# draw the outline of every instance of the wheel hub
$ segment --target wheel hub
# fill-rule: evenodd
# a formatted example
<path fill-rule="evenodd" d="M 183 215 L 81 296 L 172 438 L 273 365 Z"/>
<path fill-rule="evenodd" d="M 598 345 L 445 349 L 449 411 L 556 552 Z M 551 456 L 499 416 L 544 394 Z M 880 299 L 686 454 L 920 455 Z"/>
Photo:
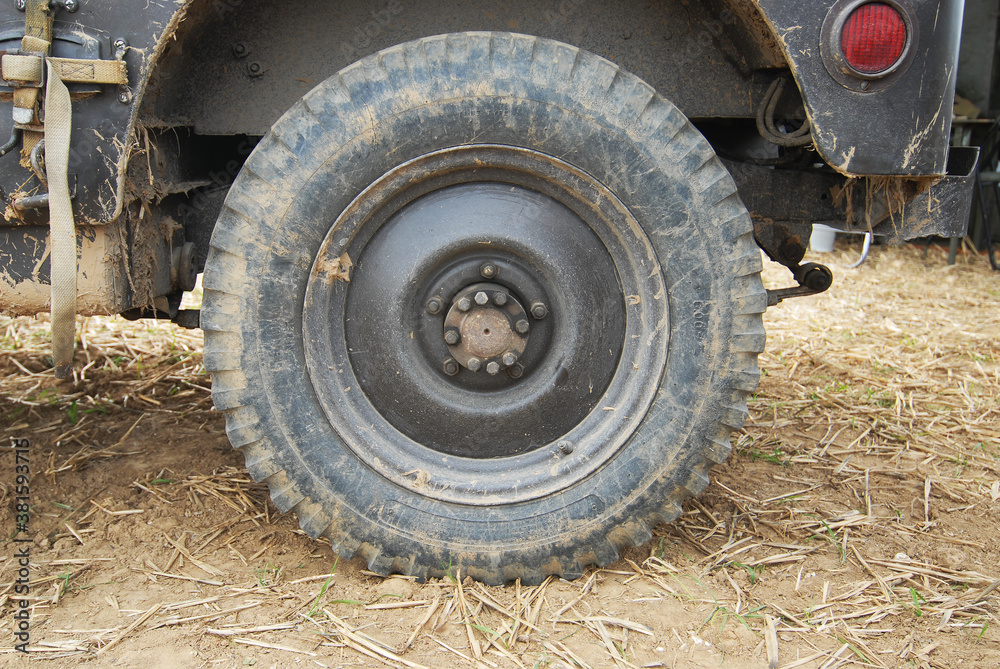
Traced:
<path fill-rule="evenodd" d="M 512 370 L 523 354 L 529 341 L 530 329 L 527 315 L 520 301 L 503 286 L 491 283 L 482 283 L 469 286 L 456 295 L 444 320 L 443 337 L 454 362 L 473 373 L 483 371 L 494 377 L 502 370 Z"/>

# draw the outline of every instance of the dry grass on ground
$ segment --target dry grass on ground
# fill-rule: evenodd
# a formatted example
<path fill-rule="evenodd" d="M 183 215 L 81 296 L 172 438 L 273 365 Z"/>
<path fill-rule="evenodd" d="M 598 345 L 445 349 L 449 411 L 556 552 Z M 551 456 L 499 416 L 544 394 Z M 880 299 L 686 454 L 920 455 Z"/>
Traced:
<path fill-rule="evenodd" d="M 997 667 L 1000 658 L 1000 281 L 981 257 L 965 256 L 947 268 L 941 249 L 880 249 L 858 270 L 844 269 L 857 255 L 853 248 L 819 259 L 833 266 L 839 280 L 827 295 L 786 302 L 766 314 L 770 343 L 760 362 L 765 375 L 730 462 L 716 469 L 709 490 L 686 504 L 683 517 L 620 562 L 571 584 L 553 579 L 539 587 L 486 588 L 461 578 L 418 584 L 403 578 L 379 579 L 354 561 L 337 561 L 326 545 L 301 535 L 293 518 L 278 514 L 226 442 L 222 419 L 212 409 L 197 333 L 110 318 L 83 322 L 77 377 L 57 385 L 46 370 L 44 319 L 0 319 L 0 422 L 6 435 L 32 440 L 32 659 L 56 665 L 116 666 L 535 667 Z M 13 599 L 13 456 L 4 443 L 0 473 L 0 664 L 28 663 L 11 651 Z M 787 285 L 783 269 L 768 267 L 766 283 Z"/>

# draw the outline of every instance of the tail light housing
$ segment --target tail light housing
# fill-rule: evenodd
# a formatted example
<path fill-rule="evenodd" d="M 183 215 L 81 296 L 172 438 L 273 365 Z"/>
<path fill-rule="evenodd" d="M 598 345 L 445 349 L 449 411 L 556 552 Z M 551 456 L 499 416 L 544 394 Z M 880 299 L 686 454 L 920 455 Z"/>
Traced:
<path fill-rule="evenodd" d="M 821 51 L 826 68 L 834 78 L 846 87 L 861 92 L 877 90 L 888 86 L 903 71 L 914 56 L 917 37 L 917 21 L 908 0 L 839 0 L 832 7 L 823 25 Z"/>

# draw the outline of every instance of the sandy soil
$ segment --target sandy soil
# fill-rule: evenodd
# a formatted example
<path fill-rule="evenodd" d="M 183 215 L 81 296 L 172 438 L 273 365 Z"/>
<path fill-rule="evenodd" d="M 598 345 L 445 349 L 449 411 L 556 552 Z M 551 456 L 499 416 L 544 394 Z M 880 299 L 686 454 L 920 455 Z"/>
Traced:
<path fill-rule="evenodd" d="M 683 517 L 621 561 L 575 582 L 551 581 L 539 587 L 488 588 L 454 579 L 418 584 L 402 578 L 381 579 L 299 532 L 295 518 L 277 513 L 228 444 L 222 418 L 212 408 L 200 355 L 200 336 L 162 325 L 93 318 L 82 325 L 81 372 L 73 383 L 56 384 L 45 370 L 45 324 L 33 319 L 0 319 L 0 421 L 4 435 L 0 463 L 0 665 L 123 667 L 768 667 L 993 667 L 1000 666 L 1000 281 L 981 257 L 967 255 L 949 269 L 941 249 L 878 249 L 860 270 L 846 270 L 858 251 L 844 246 L 817 260 L 830 264 L 839 279 L 826 295 L 787 302 L 767 312 L 769 343 L 749 425 L 733 438 L 737 449 L 703 496 L 686 504 Z M 30 544 L 15 543 L 15 454 L 7 437 L 30 440 Z M 30 656 L 15 653 L 17 550 L 30 546 Z M 768 267 L 766 283 L 788 285 L 782 269 Z"/>

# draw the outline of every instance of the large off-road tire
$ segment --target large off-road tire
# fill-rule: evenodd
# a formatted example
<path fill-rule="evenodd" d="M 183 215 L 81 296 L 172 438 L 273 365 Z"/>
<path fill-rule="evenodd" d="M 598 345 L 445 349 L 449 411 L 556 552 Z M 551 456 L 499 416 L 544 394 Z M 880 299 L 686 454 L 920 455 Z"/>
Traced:
<path fill-rule="evenodd" d="M 623 547 L 644 544 L 655 524 L 676 518 L 682 500 L 707 486 L 709 468 L 729 456 L 729 434 L 745 421 L 747 396 L 758 385 L 757 355 L 764 347 L 761 261 L 749 217 L 727 172 L 683 114 L 646 84 L 605 59 L 551 40 L 501 33 L 462 33 L 422 39 L 369 56 L 318 86 L 284 115 L 260 143 L 236 179 L 215 229 L 204 278 L 205 365 L 212 375 L 214 400 L 253 477 L 266 482 L 279 509 L 295 511 L 308 534 L 328 537 L 341 556 L 363 555 L 374 572 L 438 576 L 453 568 L 488 583 L 537 582 L 551 573 L 575 578 L 589 565 L 613 562 Z"/>

